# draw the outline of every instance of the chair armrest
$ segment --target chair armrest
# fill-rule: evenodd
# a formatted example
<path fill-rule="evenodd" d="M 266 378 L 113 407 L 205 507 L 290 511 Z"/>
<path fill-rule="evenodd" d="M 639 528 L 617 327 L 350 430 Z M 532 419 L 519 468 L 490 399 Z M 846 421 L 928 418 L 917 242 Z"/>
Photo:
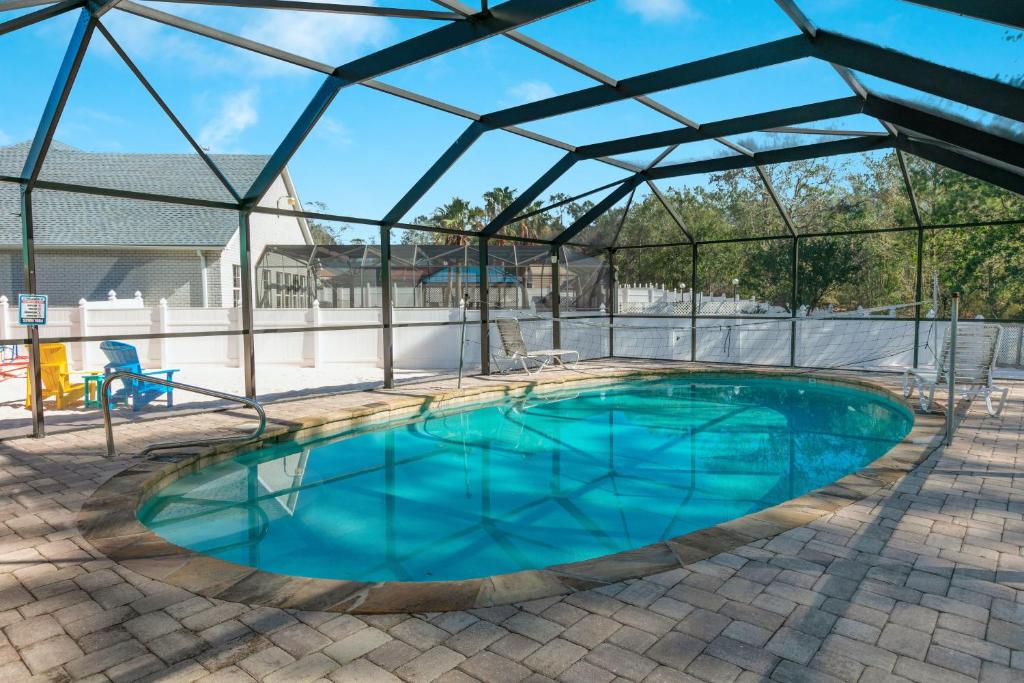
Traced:
<path fill-rule="evenodd" d="M 139 374 L 146 375 L 150 375 L 167 374 L 168 376 L 172 375 L 176 372 L 180 371 L 180 369 L 157 369 L 155 370 L 145 370 Z"/>

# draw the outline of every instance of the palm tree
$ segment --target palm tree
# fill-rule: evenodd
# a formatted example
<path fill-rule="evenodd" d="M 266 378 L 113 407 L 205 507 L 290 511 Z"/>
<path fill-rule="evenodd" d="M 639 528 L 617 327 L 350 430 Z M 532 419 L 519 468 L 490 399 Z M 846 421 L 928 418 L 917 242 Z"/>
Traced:
<path fill-rule="evenodd" d="M 484 201 L 484 216 L 488 222 L 492 221 L 513 202 L 517 194 L 515 190 L 507 186 L 502 187 L 496 187 L 490 191 L 484 193 L 483 197 Z"/>

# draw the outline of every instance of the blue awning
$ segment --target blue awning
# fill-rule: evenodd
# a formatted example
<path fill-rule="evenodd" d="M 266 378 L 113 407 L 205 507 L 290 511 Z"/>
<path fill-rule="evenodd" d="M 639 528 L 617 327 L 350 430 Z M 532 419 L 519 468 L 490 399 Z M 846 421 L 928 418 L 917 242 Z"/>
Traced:
<path fill-rule="evenodd" d="M 479 268 L 475 266 L 459 266 L 457 267 L 443 267 L 421 279 L 421 284 L 433 284 L 438 285 L 459 282 L 466 284 L 479 284 Z M 499 266 L 488 266 L 488 279 L 490 284 L 519 284 L 521 280 Z"/>

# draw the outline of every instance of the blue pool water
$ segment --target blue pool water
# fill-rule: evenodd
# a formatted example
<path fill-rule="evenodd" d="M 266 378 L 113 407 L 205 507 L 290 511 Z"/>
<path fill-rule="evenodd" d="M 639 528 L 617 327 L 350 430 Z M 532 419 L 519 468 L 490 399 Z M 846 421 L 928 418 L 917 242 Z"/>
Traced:
<path fill-rule="evenodd" d="M 150 498 L 138 513 L 142 521 L 171 543 L 269 571 L 307 577 L 418 581 L 461 579 L 573 562 L 643 546 L 757 511 L 832 482 L 881 456 L 910 430 L 913 415 L 901 405 L 873 393 L 801 379 L 782 380 L 739 375 L 688 375 L 655 380 L 624 381 L 601 387 L 479 406 L 325 439 L 272 446 L 213 465 L 174 482 Z"/>

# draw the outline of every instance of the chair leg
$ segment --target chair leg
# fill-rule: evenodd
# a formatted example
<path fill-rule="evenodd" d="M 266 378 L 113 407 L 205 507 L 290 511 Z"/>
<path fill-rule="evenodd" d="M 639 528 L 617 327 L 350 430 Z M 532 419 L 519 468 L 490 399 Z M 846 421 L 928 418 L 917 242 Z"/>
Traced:
<path fill-rule="evenodd" d="M 985 394 L 985 401 L 988 414 L 993 417 L 999 417 L 1004 409 L 1008 396 L 1008 387 L 989 387 Z M 993 393 L 1001 396 L 997 407 L 993 407 L 992 398 Z"/>
<path fill-rule="evenodd" d="M 911 380 L 911 372 L 905 369 L 903 377 L 903 394 L 904 398 L 909 398 L 913 395 L 914 387 L 910 380 Z"/>
<path fill-rule="evenodd" d="M 923 412 L 930 412 L 933 403 L 936 386 L 935 384 L 931 384 L 926 395 L 919 386 L 920 400 L 920 405 Z"/>

